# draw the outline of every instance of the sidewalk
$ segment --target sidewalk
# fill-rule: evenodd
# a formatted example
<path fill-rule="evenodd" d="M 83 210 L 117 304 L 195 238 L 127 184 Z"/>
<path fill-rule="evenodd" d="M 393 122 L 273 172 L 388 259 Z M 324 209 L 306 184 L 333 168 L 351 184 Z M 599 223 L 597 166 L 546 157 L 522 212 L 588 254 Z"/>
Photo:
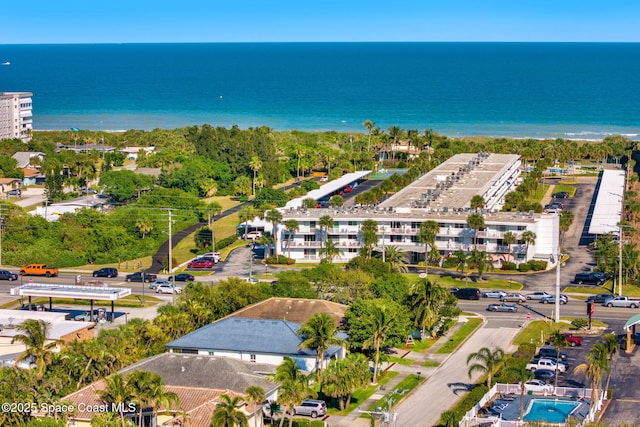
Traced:
<path fill-rule="evenodd" d="M 336 422 L 337 417 L 331 417 L 327 420 L 329 425 L 337 427 L 368 427 L 370 424 L 370 418 L 361 418 L 361 414 L 358 410 L 367 410 L 386 394 L 390 392 L 403 380 L 410 375 L 414 374 L 428 378 L 435 373 L 439 366 L 421 366 L 425 362 L 436 362 L 442 365 L 452 354 L 436 354 L 437 350 L 442 347 L 465 322 L 460 320 L 432 345 L 429 349 L 422 352 L 416 352 L 404 349 L 399 349 L 398 353 L 401 357 L 415 361 L 410 365 L 403 365 L 396 363 L 392 363 L 386 370 L 391 371 L 398 372 L 398 375 L 376 391 L 372 396 L 360 405 L 356 409 L 346 416 L 341 418 Z M 420 386 L 402 399 L 404 400 L 413 394 Z"/>

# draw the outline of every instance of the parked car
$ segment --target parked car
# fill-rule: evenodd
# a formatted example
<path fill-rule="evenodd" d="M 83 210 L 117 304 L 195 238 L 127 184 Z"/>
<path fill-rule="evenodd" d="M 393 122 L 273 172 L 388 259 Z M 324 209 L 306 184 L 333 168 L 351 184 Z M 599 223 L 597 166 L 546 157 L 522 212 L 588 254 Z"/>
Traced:
<path fill-rule="evenodd" d="M 518 306 L 516 305 L 506 303 L 502 303 L 500 304 L 489 304 L 487 308 L 487 311 L 498 312 L 512 312 L 514 313 L 518 311 Z"/>
<path fill-rule="evenodd" d="M 538 357 L 543 358 L 550 358 L 557 359 L 559 354 L 561 360 L 566 360 L 568 355 L 564 352 L 558 352 L 558 350 L 554 347 L 543 347 L 541 348 L 540 348 L 538 353 Z"/>
<path fill-rule="evenodd" d="M 204 259 L 196 259 L 192 261 L 187 265 L 187 268 L 211 268 L 215 265 L 212 261 Z"/>
<path fill-rule="evenodd" d="M 528 381 L 524 384 L 524 387 L 527 392 L 540 393 L 552 393 L 554 389 L 554 386 L 541 380 L 535 379 Z"/>
<path fill-rule="evenodd" d="M 149 288 L 151 289 L 155 289 L 160 285 L 167 285 L 171 287 L 173 283 L 167 280 L 157 280 L 149 283 Z"/>
<path fill-rule="evenodd" d="M 174 276 L 176 277 L 171 276 L 167 279 L 170 281 L 173 280 L 182 282 L 193 281 L 196 279 L 193 275 L 186 273 L 180 273 Z"/>
<path fill-rule="evenodd" d="M 500 298 L 507 295 L 507 292 L 506 292 L 499 290 L 491 290 L 493 291 L 488 291 L 482 292 L 482 297 L 485 298 Z"/>
<path fill-rule="evenodd" d="M 12 189 L 7 192 L 8 195 L 13 196 L 20 196 L 21 194 L 21 190 L 19 189 Z"/>
<path fill-rule="evenodd" d="M 605 275 L 597 272 L 583 272 L 577 273 L 574 277 L 574 282 L 578 284 L 588 284 L 593 285 L 600 286 L 609 279 Z"/>
<path fill-rule="evenodd" d="M 546 382 L 550 382 L 554 381 L 555 377 L 555 373 L 554 370 L 546 369 L 536 369 L 534 372 L 534 379 L 542 380 Z"/>
<path fill-rule="evenodd" d="M 311 416 L 312 418 L 316 418 L 319 416 L 323 417 L 326 413 L 326 405 L 325 401 L 319 400 L 308 399 L 303 401 L 300 405 L 294 405 L 294 415 L 302 415 Z"/>
<path fill-rule="evenodd" d="M 18 279 L 18 275 L 8 270 L 0 270 L 0 280 L 6 280 L 11 281 L 16 280 Z"/>
<path fill-rule="evenodd" d="M 460 288 L 453 294 L 459 299 L 479 300 L 481 295 L 481 294 L 478 288 Z"/>
<path fill-rule="evenodd" d="M 562 192 L 557 192 L 552 194 L 552 198 L 557 199 L 562 199 L 570 197 L 568 192 L 560 191 Z"/>
<path fill-rule="evenodd" d="M 97 322 L 102 317 L 106 317 L 106 308 L 99 308 L 92 311 L 88 310 L 81 314 L 74 316 L 74 320 L 78 321 L 93 322 Z"/>
<path fill-rule="evenodd" d="M 540 303 L 549 304 L 555 304 L 556 302 L 556 296 L 554 295 L 549 295 L 551 296 L 544 297 L 540 299 Z M 561 305 L 567 304 L 568 300 L 568 296 L 564 294 L 560 294 L 559 297 L 559 301 Z"/>
<path fill-rule="evenodd" d="M 93 277 L 105 277 L 110 278 L 119 276 L 118 275 L 118 270 L 115 268 L 106 267 L 108 268 L 102 268 L 93 272 Z"/>
<path fill-rule="evenodd" d="M 182 288 L 178 286 L 174 287 L 172 283 L 167 284 L 165 283 L 161 283 L 155 288 L 155 292 L 158 293 L 169 294 L 174 293 L 178 294 L 182 292 Z"/>
<path fill-rule="evenodd" d="M 567 332 L 568 333 L 563 333 L 567 340 L 568 344 L 572 347 L 578 346 L 582 345 L 583 338 L 579 336 L 577 336 L 571 333 Z M 552 343 L 553 341 L 553 336 L 549 336 L 549 342 Z"/>
<path fill-rule="evenodd" d="M 525 302 L 527 298 L 523 295 L 520 293 L 510 293 L 500 298 L 500 301 L 505 302 L 515 302 L 520 303 Z"/>
<path fill-rule="evenodd" d="M 327 182 L 328 180 L 328 176 L 324 175 L 326 176 L 322 176 L 319 180 L 321 182 Z"/>
<path fill-rule="evenodd" d="M 552 296 L 552 295 L 544 291 L 539 291 L 531 293 L 530 293 L 526 295 L 525 296 L 527 300 L 540 300 L 543 298 Z"/>
<path fill-rule="evenodd" d="M 255 240 L 260 239 L 262 236 L 262 232 L 258 231 L 252 231 L 243 235 L 242 238 L 246 240 L 246 239 Z"/>
<path fill-rule="evenodd" d="M 615 296 L 609 293 L 601 293 L 587 297 L 587 302 L 594 301 L 594 303 L 604 303 L 606 300 L 615 298 L 613 297 Z"/>

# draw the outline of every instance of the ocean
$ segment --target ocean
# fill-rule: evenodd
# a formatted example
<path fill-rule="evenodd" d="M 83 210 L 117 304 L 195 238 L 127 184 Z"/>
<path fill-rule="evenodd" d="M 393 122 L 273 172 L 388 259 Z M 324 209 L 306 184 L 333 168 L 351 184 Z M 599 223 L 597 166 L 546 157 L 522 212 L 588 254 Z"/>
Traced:
<path fill-rule="evenodd" d="M 206 124 L 244 128 L 266 126 L 279 130 L 366 132 L 363 122 L 368 119 L 385 131 L 391 126 L 422 131 L 430 129 L 450 137 L 480 135 L 508 137 L 599 139 L 614 133 L 636 138 L 640 133 L 640 44 L 632 43 L 199 43 L 183 44 L 0 45 L 0 63 L 11 62 L 0 66 L 0 91 L 33 91 L 34 130 L 71 129 L 114 130 L 168 128 Z"/>

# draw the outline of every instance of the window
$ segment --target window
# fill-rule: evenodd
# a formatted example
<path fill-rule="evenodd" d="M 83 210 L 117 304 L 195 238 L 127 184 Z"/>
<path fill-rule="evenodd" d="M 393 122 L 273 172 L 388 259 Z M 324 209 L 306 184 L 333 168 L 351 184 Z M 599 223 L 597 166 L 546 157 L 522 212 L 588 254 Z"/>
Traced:
<path fill-rule="evenodd" d="M 524 231 L 526 230 L 526 226 L 520 225 L 518 226 L 517 227 L 517 231 Z"/>
<path fill-rule="evenodd" d="M 198 350 L 192 349 L 181 349 L 181 351 L 180 352 L 184 354 L 198 354 Z"/>
<path fill-rule="evenodd" d="M 357 240 L 357 235 L 348 235 L 348 240 Z"/>
<path fill-rule="evenodd" d="M 309 223 L 309 227 L 312 228 L 317 228 L 317 224 L 316 221 L 310 221 Z"/>
<path fill-rule="evenodd" d="M 307 257 L 315 257 L 316 255 L 316 250 L 314 249 L 304 249 L 304 256 Z"/>
<path fill-rule="evenodd" d="M 250 354 L 250 362 L 255 363 L 256 361 L 256 355 L 254 354 Z"/>
<path fill-rule="evenodd" d="M 357 226 L 358 224 L 358 222 L 356 221 L 348 221 L 348 225 L 351 226 Z"/>
<path fill-rule="evenodd" d="M 420 224 L 422 223 L 418 222 L 411 222 L 411 229 L 414 230 L 418 229 L 420 228 Z"/>
<path fill-rule="evenodd" d="M 403 236 L 401 235 L 391 235 L 391 242 L 402 242 L 403 240 Z"/>
<path fill-rule="evenodd" d="M 410 238 L 412 243 L 417 243 L 418 241 L 418 237 L 417 235 L 414 235 L 410 236 Z"/>
<path fill-rule="evenodd" d="M 215 352 L 213 351 L 209 351 L 208 354 L 210 356 L 214 356 L 215 354 Z"/>
<path fill-rule="evenodd" d="M 304 237 L 304 241 L 307 242 L 315 242 L 316 240 L 316 236 L 314 235 L 305 235 Z"/>
<path fill-rule="evenodd" d="M 390 223 L 390 227 L 393 229 L 403 228 L 401 222 L 397 221 L 393 221 Z"/>
<path fill-rule="evenodd" d="M 358 251 L 358 249 L 356 248 L 348 248 L 348 253 L 357 253 Z"/>

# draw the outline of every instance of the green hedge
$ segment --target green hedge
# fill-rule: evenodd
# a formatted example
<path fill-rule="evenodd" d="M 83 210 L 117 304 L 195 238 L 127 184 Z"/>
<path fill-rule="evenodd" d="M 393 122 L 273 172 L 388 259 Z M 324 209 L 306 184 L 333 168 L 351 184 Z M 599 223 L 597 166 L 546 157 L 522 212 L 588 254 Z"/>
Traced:
<path fill-rule="evenodd" d="M 267 264 L 276 265 L 291 265 L 295 263 L 295 260 L 287 257 L 283 255 L 278 255 L 277 257 L 275 256 L 270 256 L 265 259 L 265 263 Z"/>
<path fill-rule="evenodd" d="M 236 241 L 238 240 L 239 236 L 235 234 L 234 235 L 221 239 L 215 242 L 215 250 L 219 250 L 228 246 L 232 244 Z"/>

